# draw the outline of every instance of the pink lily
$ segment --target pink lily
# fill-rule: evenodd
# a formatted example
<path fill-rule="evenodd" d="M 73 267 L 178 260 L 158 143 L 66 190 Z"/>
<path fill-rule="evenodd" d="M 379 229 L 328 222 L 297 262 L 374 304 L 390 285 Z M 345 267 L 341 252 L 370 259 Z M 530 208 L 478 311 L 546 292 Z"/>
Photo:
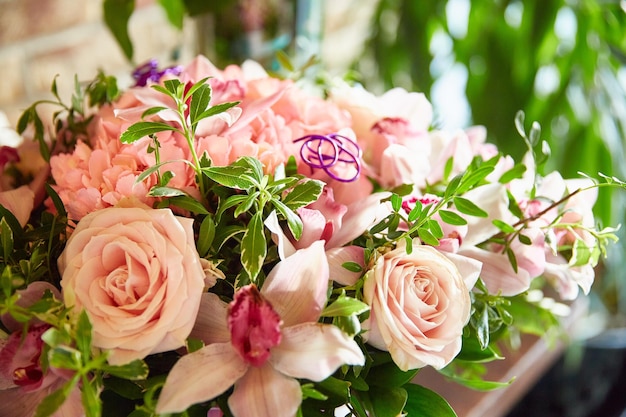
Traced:
<path fill-rule="evenodd" d="M 234 417 L 291 417 L 296 414 L 302 400 L 300 384 L 296 378 L 320 381 L 331 375 L 342 364 L 364 365 L 364 356 L 357 343 L 334 325 L 317 323 L 326 301 L 329 272 L 322 241 L 317 241 L 307 248 L 299 250 L 278 264 L 270 273 L 260 291 L 252 284 L 238 290 L 232 303 L 226 304 L 214 294 L 206 292 L 192 336 L 201 338 L 207 345 L 201 349 L 182 357 L 173 368 L 168 376 L 157 404 L 157 413 L 170 413 L 183 411 L 193 404 L 210 400 L 222 394 L 234 384 L 234 390 L 227 402 Z"/>

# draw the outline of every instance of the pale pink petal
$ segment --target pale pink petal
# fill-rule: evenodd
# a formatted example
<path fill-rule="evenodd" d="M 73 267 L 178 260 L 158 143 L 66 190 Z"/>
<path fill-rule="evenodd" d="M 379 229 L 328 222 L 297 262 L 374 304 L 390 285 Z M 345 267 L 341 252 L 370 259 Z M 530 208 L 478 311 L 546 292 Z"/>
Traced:
<path fill-rule="evenodd" d="M 320 240 L 326 226 L 326 219 L 320 211 L 306 208 L 299 208 L 297 212 L 303 223 L 303 231 L 300 238 L 295 245 L 298 248 L 305 248 L 309 246 L 314 242 Z"/>
<path fill-rule="evenodd" d="M 345 364 L 354 365 L 363 365 L 365 360 L 363 353 L 357 343 L 334 325 L 314 323 L 306 323 L 300 325 L 283 328 L 282 339 L 281 343 L 273 348 L 270 360 L 276 370 L 295 378 L 303 378 L 315 381 L 321 381 L 334 373 L 337 368 Z"/>
<path fill-rule="evenodd" d="M 341 265 L 347 262 L 353 262 L 358 264 L 364 269 L 364 248 L 357 246 L 345 246 L 347 247 L 333 248 L 326 251 L 326 255 L 328 260 L 330 271 L 330 278 L 337 283 L 348 286 L 353 285 L 356 283 L 362 274 L 361 272 L 352 272 Z"/>
<path fill-rule="evenodd" d="M 490 293 L 495 294 L 499 292 L 505 296 L 511 296 L 519 294 L 527 290 L 530 286 L 531 278 L 526 270 L 519 269 L 517 273 L 513 270 L 508 258 L 505 254 L 491 252 L 477 248 L 467 248 L 458 253 L 482 262 L 482 266 L 481 277 Z"/>
<path fill-rule="evenodd" d="M 292 243 L 288 239 L 280 226 L 276 211 L 272 211 L 265 221 L 265 225 L 272 233 L 272 238 L 278 247 L 278 253 L 281 260 L 287 259 L 285 258 L 294 254 L 296 250 Z"/>
<path fill-rule="evenodd" d="M 455 264 L 464 281 L 467 288 L 471 290 L 474 286 L 480 275 L 482 268 L 482 262 L 476 259 L 470 257 L 457 254 L 456 253 L 442 252 L 445 256 Z"/>
<path fill-rule="evenodd" d="M 0 191 L 0 204 L 10 211 L 17 219 L 22 227 L 24 227 L 28 221 L 33 210 L 35 194 L 29 187 L 24 185 L 16 189 L 7 191 Z"/>
<path fill-rule="evenodd" d="M 234 391 L 228 400 L 229 407 L 235 417 L 294 417 L 302 400 L 300 384 L 295 379 L 287 377 L 276 371 L 267 363 L 264 367 L 251 367 L 245 375 L 236 383 Z"/>
<path fill-rule="evenodd" d="M 382 192 L 373 194 L 364 199 L 349 205 L 346 213 L 343 219 L 343 223 L 340 229 L 335 231 L 331 239 L 327 242 L 326 247 L 330 248 L 342 246 L 359 236 L 369 227 L 373 225 L 378 216 L 380 209 L 382 199 L 389 197 L 390 193 Z"/>
<path fill-rule="evenodd" d="M 326 302 L 329 276 L 329 270 L 322 240 L 314 243 L 308 248 L 299 250 L 275 266 L 268 276 L 261 290 L 261 294 L 269 301 L 284 321 L 285 327 L 304 322 L 316 322 Z"/>
<path fill-rule="evenodd" d="M 223 343 L 230 340 L 230 333 L 227 326 L 227 320 L 228 304 L 220 300 L 216 294 L 210 293 L 204 293 L 202 296 L 200 307 L 193 330 L 189 337 L 200 339 L 206 344 L 217 343 Z"/>
<path fill-rule="evenodd" d="M 248 366 L 229 343 L 216 343 L 184 356 L 176 363 L 168 375 L 155 410 L 160 414 L 167 413 L 182 412 L 192 405 L 212 399 L 224 392 L 246 373 Z"/>
<path fill-rule="evenodd" d="M 489 217 L 464 216 L 468 223 L 468 230 L 463 240 L 462 247 L 476 245 L 483 242 L 500 231 L 492 222 L 495 219 L 509 221 L 512 217 L 508 209 L 508 199 L 505 187 L 501 184 L 488 184 L 476 188 L 464 194 L 463 197 L 477 204 L 480 208 L 489 213 Z"/>

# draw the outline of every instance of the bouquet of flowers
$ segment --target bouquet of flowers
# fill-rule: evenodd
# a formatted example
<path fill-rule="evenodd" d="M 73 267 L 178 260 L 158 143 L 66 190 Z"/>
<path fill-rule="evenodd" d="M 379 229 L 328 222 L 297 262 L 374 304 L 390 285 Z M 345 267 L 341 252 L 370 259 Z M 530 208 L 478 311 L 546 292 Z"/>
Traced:
<path fill-rule="evenodd" d="M 378 97 L 342 79 L 313 84 L 301 79 L 271 76 L 253 61 L 219 70 L 201 55 L 188 65 L 161 69 L 152 61 L 134 72 L 136 85 L 119 91 L 116 79 L 101 73 L 90 83 L 77 83 L 70 105 L 63 103 L 53 82 L 51 100 L 35 103 L 23 113 L 15 132 L 4 126 L 2 138 L 24 137 L 22 145 L 0 147 L 0 261 L 0 314 L 0 414 L 4 416 L 312 416 L 455 416 L 445 399 L 420 384 L 419 370 L 429 365 L 453 380 L 482 390 L 507 384 L 482 380 L 479 364 L 500 358 L 501 345 L 520 331 L 546 333 L 560 324 L 545 292 L 566 302 L 591 289 L 596 263 L 615 236 L 615 228 L 597 228 L 592 211 L 598 187 L 626 187 L 624 181 L 605 175 L 566 180 L 558 172 L 542 173 L 549 153 L 536 124 L 526 133 L 522 113 L 515 122 L 529 151 L 520 164 L 487 143 L 484 128 L 444 132 L 432 127 L 433 110 L 424 95 L 395 88 Z M 40 106 L 55 106 L 50 125 L 39 117 Z"/>

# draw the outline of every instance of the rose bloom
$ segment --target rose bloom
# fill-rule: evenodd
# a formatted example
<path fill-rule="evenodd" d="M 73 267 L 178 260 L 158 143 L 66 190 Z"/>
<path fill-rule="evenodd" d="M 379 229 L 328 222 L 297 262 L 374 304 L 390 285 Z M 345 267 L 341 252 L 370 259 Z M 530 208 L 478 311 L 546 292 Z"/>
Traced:
<path fill-rule="evenodd" d="M 110 351 L 108 359 L 111 364 L 122 364 L 155 353 L 176 349 L 183 346 L 194 324 L 204 286 L 205 274 L 195 247 L 192 219 L 177 217 L 168 209 L 155 209 L 135 207 L 114 207 L 96 211 L 84 217 L 73 232 L 59 260 L 59 269 L 62 275 L 61 283 L 65 302 L 68 306 L 74 306 L 76 311 L 85 309 L 93 326 L 93 346 Z"/>
<path fill-rule="evenodd" d="M 429 365 L 439 369 L 448 364 L 460 351 L 463 328 L 469 319 L 471 303 L 468 289 L 456 266 L 447 258 L 432 247 L 418 245 L 416 241 L 412 253 L 408 255 L 403 245 L 379 257 L 374 266 L 366 275 L 364 286 L 364 299 L 371 307 L 370 317 L 364 324 L 366 341 L 371 345 L 382 350 L 389 351 L 395 363 L 404 371 L 423 367 Z"/>

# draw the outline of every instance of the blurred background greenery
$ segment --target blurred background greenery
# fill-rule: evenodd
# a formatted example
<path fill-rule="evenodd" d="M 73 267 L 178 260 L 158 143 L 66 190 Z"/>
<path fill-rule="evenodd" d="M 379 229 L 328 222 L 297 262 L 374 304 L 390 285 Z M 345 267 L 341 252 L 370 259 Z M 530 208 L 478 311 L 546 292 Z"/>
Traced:
<path fill-rule="evenodd" d="M 547 170 L 558 169 L 567 178 L 579 177 L 578 170 L 595 177 L 600 172 L 626 179 L 626 0 L 457 0 L 420 2 L 411 0 L 380 0 L 372 21 L 371 31 L 362 56 L 354 62 L 354 68 L 368 88 L 383 90 L 395 86 L 425 93 L 433 103 L 436 115 L 435 124 L 461 127 L 477 124 L 487 127 L 489 140 L 519 160 L 525 148 L 514 125 L 515 114 L 524 110 L 527 125 L 536 120 L 542 127 L 542 137 L 551 145 L 552 155 Z M 621 243 L 612 247 L 612 253 L 596 283 L 594 294 L 602 300 L 600 307 L 608 310 L 615 325 L 623 325 L 626 310 L 625 236 L 623 227 L 620 231 Z M 595 210 L 597 218 L 604 225 L 626 224 L 626 192 L 602 189 Z"/>

